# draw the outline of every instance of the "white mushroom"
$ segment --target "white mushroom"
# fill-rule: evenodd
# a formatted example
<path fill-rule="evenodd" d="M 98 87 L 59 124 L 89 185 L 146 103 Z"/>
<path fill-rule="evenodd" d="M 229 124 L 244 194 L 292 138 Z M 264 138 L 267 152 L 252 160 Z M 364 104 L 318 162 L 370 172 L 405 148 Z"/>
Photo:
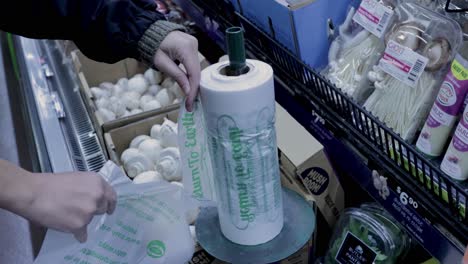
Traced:
<path fill-rule="evenodd" d="M 133 91 L 129 91 L 122 94 L 122 100 L 124 104 L 129 110 L 133 110 L 139 108 L 140 104 L 140 94 L 137 92 Z"/>
<path fill-rule="evenodd" d="M 96 111 L 96 115 L 97 115 L 101 118 L 103 122 L 108 122 L 114 120 L 116 117 L 116 115 L 111 111 L 105 108 L 101 108 Z"/>
<path fill-rule="evenodd" d="M 144 108 L 142 107 L 148 102 L 154 100 L 154 97 L 150 95 L 143 95 L 140 99 L 140 108 Z"/>
<path fill-rule="evenodd" d="M 134 77 L 129 80 L 128 85 L 130 91 L 133 91 L 138 93 L 141 95 L 145 93 L 148 87 L 147 81 L 146 80 L 143 76 L 137 75 L 134 76 Z"/>
<path fill-rule="evenodd" d="M 162 87 L 164 88 L 168 88 L 172 86 L 175 82 L 174 79 L 173 79 L 170 77 L 166 77 L 161 84 Z"/>
<path fill-rule="evenodd" d="M 137 155 L 137 154 L 141 152 L 136 148 L 128 148 L 122 153 L 120 159 L 123 164 L 127 162 L 132 157 Z"/>
<path fill-rule="evenodd" d="M 105 90 L 106 90 L 110 91 L 113 87 L 115 85 L 109 82 L 104 82 L 100 84 L 99 87 Z"/>
<path fill-rule="evenodd" d="M 170 147 L 163 150 L 160 154 L 159 162 L 156 167 L 156 171 L 157 171 L 168 181 L 182 181 L 182 171 L 181 167 L 180 154 L 178 149 L 174 147 Z"/>
<path fill-rule="evenodd" d="M 140 73 L 136 74 L 132 77 L 143 78 L 144 78 L 144 74 Z"/>
<path fill-rule="evenodd" d="M 173 104 L 177 104 L 181 102 L 183 100 L 180 98 L 176 98 L 175 100 L 174 98 Z"/>
<path fill-rule="evenodd" d="M 147 157 L 152 160 L 152 161 L 155 165 L 159 160 L 160 154 L 163 148 L 158 140 L 151 138 L 145 140 L 139 144 L 138 148 L 140 151 L 142 153 Z"/>
<path fill-rule="evenodd" d="M 126 110 L 125 109 L 125 113 L 120 117 L 126 117 L 131 115 L 130 111 Z"/>
<path fill-rule="evenodd" d="M 161 136 L 160 138 L 161 125 L 160 124 L 157 124 L 153 125 L 150 132 L 150 136 L 154 139 L 160 140 Z"/>
<path fill-rule="evenodd" d="M 155 98 L 160 103 L 162 107 L 170 105 L 173 101 L 175 99 L 173 94 L 167 89 L 163 89 L 159 91 Z"/>
<path fill-rule="evenodd" d="M 101 108 L 108 108 L 109 104 L 109 99 L 105 97 L 103 97 L 101 98 L 97 100 L 96 99 L 96 104 L 99 110 L 100 107 Z"/>
<path fill-rule="evenodd" d="M 136 137 L 131 141 L 131 142 L 129 147 L 132 148 L 138 148 L 140 144 L 144 141 L 148 139 L 150 139 L 152 138 L 147 135 L 140 135 Z"/>
<path fill-rule="evenodd" d="M 117 84 L 113 86 L 112 91 L 112 96 L 119 96 L 125 92 L 125 90 L 119 85 Z"/>
<path fill-rule="evenodd" d="M 142 106 L 143 111 L 148 111 L 156 109 L 161 108 L 161 104 L 156 100 L 151 100 L 153 101 L 150 101 L 143 105 L 143 108 Z"/>
<path fill-rule="evenodd" d="M 161 139 L 161 144 L 165 147 L 177 147 L 178 145 L 178 136 L 177 124 L 170 120 L 166 118 L 161 126 L 159 133 L 159 135 Z"/>
<path fill-rule="evenodd" d="M 115 113 L 116 116 L 118 117 L 122 116 L 125 112 L 126 108 L 125 104 L 117 97 L 114 97 L 114 96 L 109 99 L 109 104 L 108 106 L 109 110 L 110 110 Z"/>
<path fill-rule="evenodd" d="M 134 184 L 139 184 L 151 182 L 156 182 L 163 181 L 164 179 L 158 172 L 154 171 L 148 171 L 141 173 L 134 178 L 133 181 Z"/>
<path fill-rule="evenodd" d="M 143 112 L 144 111 L 138 108 L 136 109 L 134 109 L 130 111 L 130 114 L 133 115 L 138 114 Z"/>
<path fill-rule="evenodd" d="M 107 98 L 111 96 L 111 91 L 109 90 L 105 90 L 97 87 L 93 87 L 91 88 L 90 89 L 91 93 L 95 100 L 103 98 Z"/>
<path fill-rule="evenodd" d="M 152 85 L 159 84 L 162 80 L 162 75 L 161 73 L 150 68 L 146 72 L 145 70 L 144 76 L 145 78 L 151 86 Z"/>
<path fill-rule="evenodd" d="M 423 52 L 423 56 L 427 57 L 429 60 L 426 66 L 426 71 L 437 71 L 449 62 L 450 58 L 451 49 L 450 44 L 447 39 L 443 38 L 436 38 L 428 44 L 425 48 Z"/>
<path fill-rule="evenodd" d="M 122 78 L 118 80 L 117 85 L 121 86 L 123 90 L 124 89 L 126 92 L 128 89 L 128 84 L 129 80 L 126 78 Z"/>
<path fill-rule="evenodd" d="M 155 95 L 162 89 L 161 86 L 160 86 L 156 84 L 157 85 L 151 85 L 148 89 L 147 93 L 153 96 L 157 96 Z"/>
<path fill-rule="evenodd" d="M 174 94 L 176 98 L 180 98 L 184 97 L 185 94 L 184 93 L 182 90 L 182 89 L 176 81 L 169 89 L 169 91 L 173 93 L 173 96 Z"/>
<path fill-rule="evenodd" d="M 132 178 L 136 177 L 139 174 L 149 170 L 153 169 L 154 166 L 150 159 L 149 159 L 144 155 L 142 153 L 138 153 L 128 158 L 127 162 L 124 163 L 124 167 L 129 177 Z"/>

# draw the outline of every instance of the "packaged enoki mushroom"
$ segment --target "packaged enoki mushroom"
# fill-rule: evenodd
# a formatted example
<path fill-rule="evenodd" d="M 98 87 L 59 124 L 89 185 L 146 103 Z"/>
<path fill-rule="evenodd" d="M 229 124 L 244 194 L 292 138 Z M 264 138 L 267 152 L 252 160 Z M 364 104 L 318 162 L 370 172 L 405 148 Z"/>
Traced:
<path fill-rule="evenodd" d="M 385 35 L 385 50 L 377 65 L 374 65 L 367 75 L 375 88 L 371 95 L 364 103 L 364 107 L 399 134 L 406 140 L 413 140 L 416 133 L 422 126 L 433 102 L 438 89 L 447 71 L 449 64 L 453 59 L 462 42 L 462 32 L 458 22 L 413 3 L 402 3 L 395 8 L 394 21 Z"/>
<path fill-rule="evenodd" d="M 329 64 L 324 73 L 336 86 L 351 97 L 362 103 L 370 93 L 372 88 L 367 76 L 368 72 L 381 56 L 385 48 L 382 38 L 392 22 L 393 10 L 397 4 L 397 0 L 363 0 L 358 8 L 350 7 L 345 22 L 338 27 L 339 35 L 331 44 L 329 52 Z"/>

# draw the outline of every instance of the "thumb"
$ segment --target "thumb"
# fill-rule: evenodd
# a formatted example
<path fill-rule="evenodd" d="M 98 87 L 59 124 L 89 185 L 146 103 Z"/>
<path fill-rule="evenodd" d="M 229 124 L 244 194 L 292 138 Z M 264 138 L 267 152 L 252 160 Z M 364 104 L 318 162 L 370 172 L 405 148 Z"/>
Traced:
<path fill-rule="evenodd" d="M 74 237 L 81 243 L 82 243 L 86 242 L 87 238 L 87 228 L 86 226 L 81 228 L 76 231 L 73 232 Z"/>

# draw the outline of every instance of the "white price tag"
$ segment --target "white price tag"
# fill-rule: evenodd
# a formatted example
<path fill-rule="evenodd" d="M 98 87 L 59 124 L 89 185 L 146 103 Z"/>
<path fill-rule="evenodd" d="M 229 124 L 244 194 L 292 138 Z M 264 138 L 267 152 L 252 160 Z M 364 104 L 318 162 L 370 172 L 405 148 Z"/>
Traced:
<path fill-rule="evenodd" d="M 373 34 L 379 38 L 382 37 L 388 26 L 394 13 L 394 11 L 375 0 L 363 0 L 360 5 L 353 18 L 354 21 Z"/>
<path fill-rule="evenodd" d="M 379 66 L 383 71 L 389 74 L 395 78 L 411 87 L 415 87 L 428 62 L 428 58 L 423 56 L 404 46 L 403 46 L 392 40 L 387 44 L 384 55 L 380 61 Z"/>

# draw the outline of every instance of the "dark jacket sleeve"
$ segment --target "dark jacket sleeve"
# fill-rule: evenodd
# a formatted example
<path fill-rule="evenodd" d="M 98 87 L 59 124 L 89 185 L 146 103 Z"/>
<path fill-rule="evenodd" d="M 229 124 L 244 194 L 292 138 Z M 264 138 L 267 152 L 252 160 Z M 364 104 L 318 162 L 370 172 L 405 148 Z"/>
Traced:
<path fill-rule="evenodd" d="M 159 32 L 162 38 L 172 30 L 179 29 L 173 25 L 168 27 L 169 22 L 163 22 L 164 16 L 156 11 L 156 3 L 152 0 L 5 0 L 0 9 L 0 29 L 9 32 L 31 38 L 44 39 L 62 39 L 73 40 L 78 47 L 85 55 L 94 60 L 112 63 L 128 57 L 141 59 L 142 55 L 139 49 L 139 41 L 150 27 Z M 150 45 L 153 49 L 157 49 L 161 40 Z"/>

